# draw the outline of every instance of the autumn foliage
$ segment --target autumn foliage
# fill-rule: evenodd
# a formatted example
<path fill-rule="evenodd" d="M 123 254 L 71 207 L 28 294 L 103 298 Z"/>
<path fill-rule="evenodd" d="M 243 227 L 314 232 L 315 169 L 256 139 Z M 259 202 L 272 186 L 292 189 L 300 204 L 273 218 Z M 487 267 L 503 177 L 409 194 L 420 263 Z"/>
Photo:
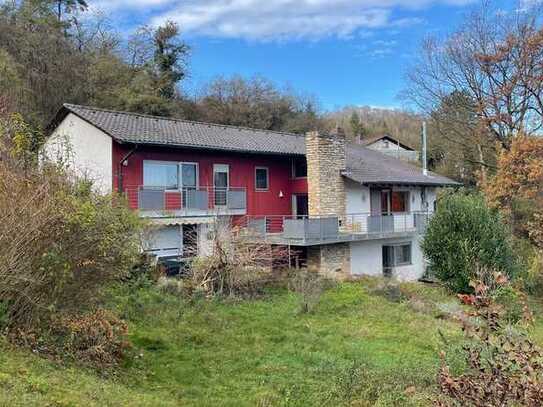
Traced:
<path fill-rule="evenodd" d="M 522 135 L 514 139 L 509 150 L 502 149 L 498 156 L 497 171 L 483 186 L 488 202 L 492 207 L 499 208 L 509 219 L 517 236 L 529 238 L 539 249 L 543 249 L 543 139 L 539 137 L 533 137 Z"/>
<path fill-rule="evenodd" d="M 463 327 L 466 337 L 466 343 L 463 348 L 463 354 L 467 367 L 461 375 L 455 375 L 445 361 L 445 353 L 442 353 L 442 366 L 439 374 L 440 398 L 434 402 L 438 407 L 453 406 L 495 407 L 500 406 L 541 406 L 543 402 L 543 352 L 522 331 L 509 326 L 504 321 L 505 309 L 494 301 L 495 294 L 508 286 L 507 278 L 500 273 L 486 273 L 486 278 L 471 282 L 473 294 L 460 296 L 460 300 L 470 308 L 462 320 Z M 524 321 L 530 322 L 531 316 L 526 306 Z"/>

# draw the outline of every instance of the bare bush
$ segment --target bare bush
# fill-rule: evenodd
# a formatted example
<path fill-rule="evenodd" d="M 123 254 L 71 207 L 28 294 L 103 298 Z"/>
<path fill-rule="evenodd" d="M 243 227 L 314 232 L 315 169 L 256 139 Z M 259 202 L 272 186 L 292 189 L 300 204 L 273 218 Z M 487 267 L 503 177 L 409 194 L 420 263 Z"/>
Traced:
<path fill-rule="evenodd" d="M 455 376 L 445 361 L 445 354 L 442 352 L 442 365 L 439 376 L 439 384 L 443 395 L 435 402 L 435 406 L 474 406 L 478 407 L 519 406 L 535 407 L 543 405 L 543 351 L 534 344 L 524 332 L 504 323 L 505 310 L 493 300 L 496 291 L 507 287 L 507 279 L 499 273 L 486 274 L 481 280 L 471 282 L 475 294 L 458 295 L 464 303 L 470 306 L 471 310 L 462 321 L 467 340 L 463 349 L 467 368 L 462 374 Z M 528 313 L 525 318 L 530 320 L 532 316 Z"/>
<path fill-rule="evenodd" d="M 14 329 L 9 332 L 9 337 L 13 343 L 49 357 L 62 358 L 67 357 L 80 363 L 101 368 L 116 366 L 130 348 L 127 324 L 109 311 L 102 309 L 97 310 L 78 315 L 59 315 L 52 318 L 46 331 L 39 329 Z"/>
<path fill-rule="evenodd" d="M 288 266 L 288 254 L 286 249 L 259 242 L 239 228 L 233 226 L 230 219 L 217 221 L 211 245 L 211 252 L 208 256 L 196 258 L 191 265 L 191 276 L 193 284 L 195 290 L 203 290 L 209 295 L 224 295 L 228 296 L 245 295 L 253 295 L 258 293 L 264 284 L 272 278 L 272 271 L 274 267 Z"/>
<path fill-rule="evenodd" d="M 300 313 L 311 313 L 319 303 L 323 294 L 326 290 L 334 285 L 333 281 L 322 276 L 317 273 L 304 270 L 301 270 L 294 273 L 289 282 L 289 288 L 293 291 L 299 294 L 300 300 Z"/>
<path fill-rule="evenodd" d="M 119 278 L 128 272 L 137 258 L 139 251 L 139 240 L 140 220 L 117 197 L 96 195 L 87 183 L 72 179 L 66 174 L 53 168 L 40 171 L 23 172 L 12 169 L 6 162 L 0 162 L 0 282 L 0 302 L 5 304 L 10 325 L 30 326 L 42 321 L 48 321 L 55 312 L 82 310 L 97 300 L 101 288 L 108 283 Z"/>

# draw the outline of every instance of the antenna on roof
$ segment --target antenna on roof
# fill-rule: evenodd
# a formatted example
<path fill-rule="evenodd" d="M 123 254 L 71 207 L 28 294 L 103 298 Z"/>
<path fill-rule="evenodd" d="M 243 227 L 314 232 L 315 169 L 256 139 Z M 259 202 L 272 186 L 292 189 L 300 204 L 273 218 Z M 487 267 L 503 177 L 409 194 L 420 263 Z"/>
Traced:
<path fill-rule="evenodd" d="M 422 138 L 422 156 L 421 158 L 423 171 L 423 175 L 428 175 L 427 164 L 427 134 L 426 123 L 427 122 L 423 121 L 422 126 L 422 132 L 421 136 Z"/>

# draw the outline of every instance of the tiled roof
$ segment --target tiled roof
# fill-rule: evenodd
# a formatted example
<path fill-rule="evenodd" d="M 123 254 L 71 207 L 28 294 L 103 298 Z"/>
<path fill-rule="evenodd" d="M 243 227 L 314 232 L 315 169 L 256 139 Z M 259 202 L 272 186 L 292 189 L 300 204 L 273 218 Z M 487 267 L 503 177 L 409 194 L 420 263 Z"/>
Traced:
<path fill-rule="evenodd" d="M 53 129 L 71 112 L 103 131 L 119 142 L 180 147 L 256 153 L 263 154 L 305 155 L 305 137 L 293 134 L 222 125 L 204 123 L 108 110 L 69 104 L 65 104 L 48 128 Z M 460 185 L 453 180 L 430 172 L 425 176 L 420 168 L 360 145 L 350 144 L 347 148 L 347 168 L 343 175 L 348 178 L 363 184 L 393 184 Z"/>
<path fill-rule="evenodd" d="M 446 177 L 428 171 L 428 175 L 424 175 L 421 168 L 410 164 L 374 150 L 372 150 L 360 145 L 350 145 L 347 149 L 347 167 L 343 174 L 346 177 L 361 184 L 408 184 L 433 185 L 437 186 L 442 185 L 460 185 L 460 184 Z"/>
<path fill-rule="evenodd" d="M 196 122 L 138 114 L 101 109 L 69 104 L 64 104 L 65 112 L 71 112 L 97 127 L 118 141 L 132 143 L 177 146 L 213 149 L 218 150 L 239 151 L 261 153 L 305 155 L 304 137 L 291 134 L 246 128 Z"/>

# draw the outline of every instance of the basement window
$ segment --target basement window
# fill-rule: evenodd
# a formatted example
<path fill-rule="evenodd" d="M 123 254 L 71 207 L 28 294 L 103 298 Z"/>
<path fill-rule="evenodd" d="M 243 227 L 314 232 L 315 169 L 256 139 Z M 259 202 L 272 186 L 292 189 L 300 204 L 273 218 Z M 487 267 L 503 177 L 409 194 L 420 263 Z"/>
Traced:
<path fill-rule="evenodd" d="M 412 265 L 412 247 L 411 243 L 401 243 L 403 244 L 391 245 L 383 245 L 383 266 L 385 270 L 395 267 L 408 265 Z"/>
<path fill-rule="evenodd" d="M 255 188 L 256 190 L 265 191 L 269 189 L 269 183 L 268 168 L 262 167 L 257 167 L 255 170 Z"/>

